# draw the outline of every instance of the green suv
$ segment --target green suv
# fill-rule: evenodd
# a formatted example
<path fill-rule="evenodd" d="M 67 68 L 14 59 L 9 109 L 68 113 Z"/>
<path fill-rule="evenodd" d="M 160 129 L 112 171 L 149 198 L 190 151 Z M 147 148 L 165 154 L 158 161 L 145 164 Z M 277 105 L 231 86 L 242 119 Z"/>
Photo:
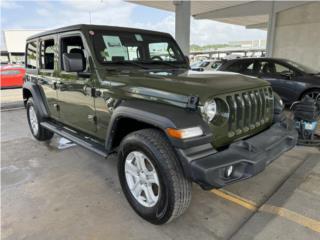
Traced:
<path fill-rule="evenodd" d="M 280 98 L 274 93 L 267 82 L 256 78 L 232 73 L 209 73 L 193 72 L 189 70 L 189 63 L 174 39 L 169 34 L 158 32 L 127 28 L 89 25 L 75 25 L 41 33 L 27 39 L 25 64 L 27 71 L 23 88 L 23 94 L 29 125 L 33 136 L 40 141 L 50 140 L 55 132 L 79 145 L 105 157 L 113 153 L 118 154 L 118 174 L 123 191 L 132 208 L 143 218 L 154 224 L 162 224 L 170 221 L 185 212 L 191 202 L 192 182 L 197 183 L 204 189 L 220 188 L 224 186 L 253 176 L 260 172 L 272 161 L 296 145 L 297 133 L 287 127 Z"/>

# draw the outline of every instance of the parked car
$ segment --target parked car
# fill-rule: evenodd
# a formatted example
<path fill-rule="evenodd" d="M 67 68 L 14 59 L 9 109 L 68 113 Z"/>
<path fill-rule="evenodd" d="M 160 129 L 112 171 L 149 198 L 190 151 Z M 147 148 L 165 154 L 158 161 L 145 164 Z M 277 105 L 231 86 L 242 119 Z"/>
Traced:
<path fill-rule="evenodd" d="M 23 83 L 23 78 L 25 74 L 25 68 L 20 66 L 14 65 L 4 65 L 0 67 L 0 76 L 1 80 L 0 85 L 1 89 L 8 88 L 15 88 L 22 87 Z"/>
<path fill-rule="evenodd" d="M 290 104 L 307 96 L 314 98 L 320 93 L 320 70 L 311 68 L 287 59 L 271 58 L 247 58 L 243 59 L 225 60 L 218 69 L 220 71 L 227 71 L 234 72 L 257 77 L 266 80 L 271 83 L 273 90 L 279 94 L 282 99 L 286 104 Z"/>
<path fill-rule="evenodd" d="M 217 69 L 220 65 L 222 62 L 219 60 L 203 60 L 194 63 L 190 65 L 191 70 L 196 71 L 213 71 Z"/>
<path fill-rule="evenodd" d="M 153 224 L 162 224 L 170 221 L 185 212 L 191 201 L 192 181 L 206 189 L 219 188 L 251 177 L 259 173 L 271 162 L 283 153 L 295 146 L 297 139 L 297 132 L 280 123 L 283 119 L 283 106 L 278 95 L 273 93 L 269 82 L 231 73 L 205 73 L 189 71 L 188 61 L 172 36 L 166 33 L 127 28 L 89 25 L 76 25 L 45 32 L 28 38 L 26 48 L 26 80 L 23 87 L 23 98 L 26 106 L 28 122 L 33 136 L 40 141 L 49 140 L 56 133 L 92 151 L 105 157 L 114 152 L 118 152 L 118 173 L 123 192 L 131 206 L 142 217 Z"/>

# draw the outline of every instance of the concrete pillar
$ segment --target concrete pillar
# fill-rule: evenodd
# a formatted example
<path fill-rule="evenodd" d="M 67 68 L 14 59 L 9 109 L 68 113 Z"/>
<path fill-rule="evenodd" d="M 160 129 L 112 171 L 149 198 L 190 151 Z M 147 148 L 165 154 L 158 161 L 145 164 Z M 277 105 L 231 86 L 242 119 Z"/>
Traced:
<path fill-rule="evenodd" d="M 175 9 L 175 38 L 178 43 L 184 54 L 184 55 L 188 56 L 189 55 L 190 47 L 190 26 L 191 6 L 191 1 L 174 1 Z"/>
<path fill-rule="evenodd" d="M 273 53 L 274 43 L 275 36 L 276 20 L 277 14 L 275 10 L 275 1 L 272 1 L 270 6 L 269 16 L 267 32 L 267 37 L 266 56 L 268 57 L 272 57 Z"/>

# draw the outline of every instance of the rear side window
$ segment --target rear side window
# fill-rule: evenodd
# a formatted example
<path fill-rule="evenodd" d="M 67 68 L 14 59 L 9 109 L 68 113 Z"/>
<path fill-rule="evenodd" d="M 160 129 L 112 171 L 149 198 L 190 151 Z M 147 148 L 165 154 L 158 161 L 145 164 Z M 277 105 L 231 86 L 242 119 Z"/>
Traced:
<path fill-rule="evenodd" d="M 40 46 L 40 67 L 41 69 L 52 70 L 54 69 L 54 40 L 52 39 L 47 40 L 41 41 Z"/>
<path fill-rule="evenodd" d="M 241 61 L 237 61 L 239 62 L 236 62 L 232 64 L 231 65 L 227 70 L 233 72 L 240 72 L 243 66 L 243 65 Z"/>
<path fill-rule="evenodd" d="M 32 69 L 36 69 L 37 67 L 37 43 L 35 40 L 34 42 L 30 42 L 27 44 L 26 59 L 26 68 Z"/>

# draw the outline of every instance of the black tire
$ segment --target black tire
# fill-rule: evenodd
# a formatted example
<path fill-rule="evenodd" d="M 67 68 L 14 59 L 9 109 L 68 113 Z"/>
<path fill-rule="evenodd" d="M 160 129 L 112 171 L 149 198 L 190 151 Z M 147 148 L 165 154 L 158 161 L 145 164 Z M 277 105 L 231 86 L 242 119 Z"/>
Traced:
<path fill-rule="evenodd" d="M 301 97 L 301 101 L 302 100 L 307 96 L 308 96 L 314 99 L 315 101 L 316 97 L 320 94 L 320 89 L 312 89 L 310 90 L 309 90 L 303 93 Z"/>
<path fill-rule="evenodd" d="M 132 133 L 125 137 L 120 146 L 118 166 L 118 172 L 121 185 L 124 193 L 128 201 L 134 210 L 144 219 L 151 223 L 159 225 L 161 224 L 168 223 L 185 212 L 191 201 L 192 187 L 192 183 L 184 176 L 182 168 L 171 146 L 162 132 L 155 129 L 144 129 Z M 139 151 L 146 155 L 154 166 L 158 175 L 160 184 L 159 198 L 154 207 L 146 207 L 139 203 L 130 191 L 125 175 L 125 169 L 124 169 L 126 158 L 131 151 Z"/>
<path fill-rule="evenodd" d="M 27 102 L 26 106 L 28 122 L 30 129 L 30 130 L 32 134 L 37 140 L 41 141 L 45 141 L 49 140 L 53 137 L 54 133 L 41 126 L 40 123 L 41 119 L 37 108 L 35 107 L 34 102 L 32 97 L 30 97 Z M 30 118 L 30 108 L 33 108 L 37 121 L 36 125 L 38 126 L 38 131 L 35 132 L 32 127 L 32 126 Z"/>

